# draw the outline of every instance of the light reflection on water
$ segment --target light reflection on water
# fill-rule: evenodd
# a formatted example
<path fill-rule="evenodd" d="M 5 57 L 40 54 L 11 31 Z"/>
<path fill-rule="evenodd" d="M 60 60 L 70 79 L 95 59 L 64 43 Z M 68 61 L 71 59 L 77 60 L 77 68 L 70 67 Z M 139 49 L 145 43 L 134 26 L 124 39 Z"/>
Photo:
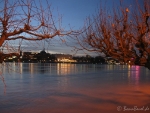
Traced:
<path fill-rule="evenodd" d="M 141 106 L 150 107 L 150 72 L 147 68 L 137 66 L 111 65 L 103 65 L 81 64 L 69 64 L 61 63 L 63 64 L 49 63 L 42 64 L 32 63 L 21 63 L 19 64 L 11 63 L 3 67 L 2 71 L 7 85 L 6 90 L 6 95 L 3 91 L 5 85 L 0 81 L 0 113 L 101 113 L 99 112 L 108 113 L 117 113 L 117 106 L 127 106 L 131 107 L 136 106 Z M 135 111 L 138 113 L 142 112 L 144 111 Z M 129 113 L 134 111 L 126 111 Z"/>

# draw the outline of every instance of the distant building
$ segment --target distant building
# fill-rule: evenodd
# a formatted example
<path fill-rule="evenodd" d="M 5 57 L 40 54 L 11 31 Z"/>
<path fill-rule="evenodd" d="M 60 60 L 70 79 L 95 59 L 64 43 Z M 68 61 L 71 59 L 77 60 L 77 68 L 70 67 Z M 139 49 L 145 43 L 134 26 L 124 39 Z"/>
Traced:
<path fill-rule="evenodd" d="M 55 58 L 56 58 L 57 62 L 75 62 L 77 61 L 72 59 L 72 55 L 64 54 L 54 54 Z"/>
<path fill-rule="evenodd" d="M 106 60 L 107 64 L 119 64 L 121 63 L 117 60 L 113 58 L 109 57 L 107 57 Z"/>
<path fill-rule="evenodd" d="M 36 62 L 36 57 L 34 56 L 38 53 L 32 52 L 22 52 L 21 61 L 24 62 L 34 62 L 32 61 Z"/>
<path fill-rule="evenodd" d="M 87 63 L 102 64 L 107 63 L 105 62 L 112 64 L 117 63 L 113 60 L 115 59 L 110 58 L 109 60 L 107 57 L 106 62 L 104 58 L 100 56 L 94 57 L 88 55 L 84 56 L 76 56 L 72 57 L 74 56 L 67 54 L 53 54 L 47 53 L 46 54 L 45 49 L 44 49 L 38 53 L 34 52 L 22 52 L 21 50 L 20 55 L 19 57 L 15 56 L 8 57 L 4 59 L 4 62 L 20 62 L 35 63 Z"/>
<path fill-rule="evenodd" d="M 40 63 L 48 62 L 46 63 L 51 62 L 55 62 L 56 59 L 55 56 L 50 54 L 51 53 L 46 53 L 44 48 L 42 51 L 35 56 L 37 58 L 37 62 L 42 62 Z"/>
<path fill-rule="evenodd" d="M 100 64 L 104 64 L 105 63 L 105 59 L 104 58 L 100 56 L 92 57 L 88 55 L 84 56 L 76 56 L 72 58 L 77 61 L 79 63 L 87 63 Z"/>

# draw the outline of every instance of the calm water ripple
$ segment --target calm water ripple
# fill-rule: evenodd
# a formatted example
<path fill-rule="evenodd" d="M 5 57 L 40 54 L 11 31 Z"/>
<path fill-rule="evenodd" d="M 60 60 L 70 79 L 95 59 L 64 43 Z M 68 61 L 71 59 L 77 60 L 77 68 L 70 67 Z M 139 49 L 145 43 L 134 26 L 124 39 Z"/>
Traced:
<path fill-rule="evenodd" d="M 2 66 L 1 71 L 5 80 L 7 87 L 4 87 L 4 83 L 0 80 L 0 113 L 101 113 L 99 112 L 108 113 L 112 113 L 123 112 L 132 113 L 134 109 L 137 113 L 149 112 L 150 112 L 150 71 L 144 67 L 123 65 L 105 65 L 83 64 L 68 64 L 44 63 L 46 64 L 38 63 L 21 63 L 17 64 L 13 63 L 8 63 Z M 142 107 L 144 107 L 142 110 L 138 110 Z M 134 108 L 140 108 L 135 110 Z M 3 92 L 6 90 L 6 93 Z M 146 109 L 149 108 L 149 110 Z"/>

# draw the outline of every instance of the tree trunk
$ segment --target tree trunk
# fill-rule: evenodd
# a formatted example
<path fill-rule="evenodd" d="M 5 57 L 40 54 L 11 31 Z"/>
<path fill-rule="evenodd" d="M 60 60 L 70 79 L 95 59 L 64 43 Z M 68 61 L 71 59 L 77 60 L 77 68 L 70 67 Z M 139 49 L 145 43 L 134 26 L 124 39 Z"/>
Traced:
<path fill-rule="evenodd" d="M 5 36 L 2 35 L 0 38 L 0 48 L 2 46 L 5 40 Z"/>
<path fill-rule="evenodd" d="M 147 64 L 146 62 L 145 67 L 149 69 L 150 71 L 150 55 L 149 55 L 147 60 Z"/>

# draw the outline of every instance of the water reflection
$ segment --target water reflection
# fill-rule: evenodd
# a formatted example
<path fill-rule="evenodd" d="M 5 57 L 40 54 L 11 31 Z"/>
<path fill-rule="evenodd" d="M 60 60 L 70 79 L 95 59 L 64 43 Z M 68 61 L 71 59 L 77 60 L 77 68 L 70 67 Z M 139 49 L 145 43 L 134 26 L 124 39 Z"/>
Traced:
<path fill-rule="evenodd" d="M 75 70 L 76 64 L 60 63 L 58 63 L 57 66 L 57 74 L 60 75 L 66 75 L 71 74 L 74 70 L 75 72 L 76 68 Z"/>
<path fill-rule="evenodd" d="M 135 86 L 138 86 L 139 83 L 140 71 L 141 73 L 140 66 L 128 66 L 128 78 L 130 82 L 130 83 L 134 83 Z"/>
<path fill-rule="evenodd" d="M 12 64 L 12 69 L 20 70 L 21 74 L 17 73 L 16 71 L 12 72 L 13 76 L 8 76 L 7 69 L 6 67 L 3 68 L 4 76 L 7 83 L 7 90 L 5 96 L 2 90 L 0 92 L 0 112 L 5 113 L 12 113 L 10 112 L 19 113 L 101 113 L 117 113 L 117 106 L 146 106 L 150 107 L 150 75 L 148 70 L 142 67 L 136 66 L 127 66 L 117 65 L 119 66 L 111 65 L 98 65 L 76 64 L 64 64 L 66 63 L 58 64 L 54 63 L 50 64 L 46 63 L 38 63 L 40 64 L 33 63 L 29 64 L 21 63 L 18 64 L 20 68 L 15 67 L 16 65 Z M 0 82 L 0 88 L 3 89 L 3 84 L 2 86 Z M 139 111 L 135 113 L 140 113 Z"/>
<path fill-rule="evenodd" d="M 30 72 L 31 75 L 33 75 L 37 73 L 46 74 L 48 73 L 49 74 L 67 75 L 71 74 L 80 73 L 80 72 L 83 73 L 89 71 L 96 71 L 98 68 L 98 66 L 92 65 L 78 64 L 62 63 L 21 63 L 19 64 L 20 70 L 21 73 L 25 73 Z M 13 69 L 15 70 L 14 66 Z"/>
<path fill-rule="evenodd" d="M 29 66 L 31 75 L 33 75 L 35 70 L 34 69 L 34 64 L 32 63 L 31 62 Z"/>

